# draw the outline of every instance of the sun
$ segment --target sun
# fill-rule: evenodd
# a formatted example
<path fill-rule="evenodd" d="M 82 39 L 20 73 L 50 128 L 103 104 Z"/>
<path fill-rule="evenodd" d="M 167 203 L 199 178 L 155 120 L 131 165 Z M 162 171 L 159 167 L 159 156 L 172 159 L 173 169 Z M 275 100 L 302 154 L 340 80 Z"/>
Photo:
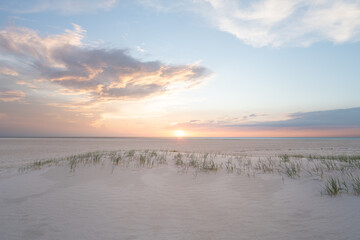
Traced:
<path fill-rule="evenodd" d="M 186 132 L 182 130 L 176 130 L 175 132 L 174 130 L 174 134 L 173 132 L 174 136 L 178 137 L 182 137 L 186 136 Z"/>

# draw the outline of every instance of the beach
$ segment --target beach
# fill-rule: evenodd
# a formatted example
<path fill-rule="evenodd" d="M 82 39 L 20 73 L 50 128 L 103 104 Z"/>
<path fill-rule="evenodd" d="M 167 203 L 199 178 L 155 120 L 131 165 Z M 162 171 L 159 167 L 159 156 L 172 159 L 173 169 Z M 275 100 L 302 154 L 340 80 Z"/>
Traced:
<path fill-rule="evenodd" d="M 54 138 L 18 139 L 0 139 L 0 239 L 359 239 L 360 198 L 352 187 L 351 180 L 360 175 L 357 157 L 360 153 L 360 139 L 190 139 L 102 138 Z M 337 194 L 329 194 L 325 188 L 330 176 L 339 179 L 341 188 Z M 348 185 L 348 190 L 344 190 L 343 179 Z"/>

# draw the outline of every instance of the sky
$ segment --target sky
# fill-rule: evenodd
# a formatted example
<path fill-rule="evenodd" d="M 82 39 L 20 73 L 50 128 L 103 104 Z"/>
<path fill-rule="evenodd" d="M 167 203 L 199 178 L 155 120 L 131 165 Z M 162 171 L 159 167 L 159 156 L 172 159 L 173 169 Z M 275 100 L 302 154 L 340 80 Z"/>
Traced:
<path fill-rule="evenodd" d="M 0 1 L 0 137 L 84 136 L 113 137 L 360 137 L 360 0 L 184 0 L 180 1 L 164 0 L 28 0 Z"/>

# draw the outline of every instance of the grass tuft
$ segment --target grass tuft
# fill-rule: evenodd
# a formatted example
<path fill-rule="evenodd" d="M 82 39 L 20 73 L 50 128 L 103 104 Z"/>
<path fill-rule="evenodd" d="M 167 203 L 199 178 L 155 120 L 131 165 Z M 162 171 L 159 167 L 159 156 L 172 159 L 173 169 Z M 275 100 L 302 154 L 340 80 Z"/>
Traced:
<path fill-rule="evenodd" d="M 326 193 L 330 196 L 336 196 L 340 194 L 342 190 L 341 184 L 339 179 L 334 177 L 330 177 L 325 184 L 325 189 Z"/>
<path fill-rule="evenodd" d="M 179 153 L 174 156 L 175 162 L 176 165 L 179 166 L 183 166 L 184 165 L 184 161 L 182 159 L 182 155 L 183 154 Z"/>

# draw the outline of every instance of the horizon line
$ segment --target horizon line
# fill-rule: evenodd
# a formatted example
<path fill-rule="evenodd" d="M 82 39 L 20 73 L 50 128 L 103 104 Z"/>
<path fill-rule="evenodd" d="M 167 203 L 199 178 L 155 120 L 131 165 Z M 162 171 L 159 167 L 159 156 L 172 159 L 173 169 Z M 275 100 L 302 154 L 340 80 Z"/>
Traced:
<path fill-rule="evenodd" d="M 337 136 L 331 137 L 315 137 L 317 136 L 309 137 L 179 137 L 173 136 L 165 137 L 144 137 L 136 136 L 138 137 L 132 136 L 0 136 L 0 139 L 9 138 L 138 138 L 159 139 L 210 139 L 355 139 L 360 138 L 360 136 L 356 136 L 348 137 L 347 136 L 341 137 Z"/>

